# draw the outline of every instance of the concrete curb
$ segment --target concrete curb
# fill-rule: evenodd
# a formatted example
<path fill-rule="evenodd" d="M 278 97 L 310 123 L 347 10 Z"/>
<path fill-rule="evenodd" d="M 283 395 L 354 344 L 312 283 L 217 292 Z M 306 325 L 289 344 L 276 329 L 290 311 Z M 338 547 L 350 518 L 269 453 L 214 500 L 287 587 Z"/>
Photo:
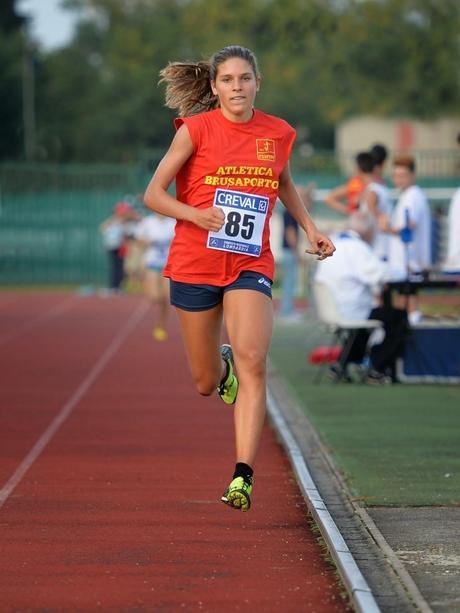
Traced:
<path fill-rule="evenodd" d="M 368 585 L 339 530 L 328 510 L 311 476 L 302 453 L 290 430 L 288 425 L 282 414 L 272 393 L 268 387 L 267 392 L 267 404 L 268 412 L 278 432 L 297 477 L 299 485 L 312 515 L 317 524 L 326 543 L 356 610 L 360 613 L 380 613 L 381 611 Z"/>

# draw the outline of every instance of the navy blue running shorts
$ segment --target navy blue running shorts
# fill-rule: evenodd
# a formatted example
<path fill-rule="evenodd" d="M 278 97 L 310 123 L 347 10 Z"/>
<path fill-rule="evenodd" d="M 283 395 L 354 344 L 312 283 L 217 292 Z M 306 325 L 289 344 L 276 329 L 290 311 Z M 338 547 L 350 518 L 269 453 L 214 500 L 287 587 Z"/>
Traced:
<path fill-rule="evenodd" d="M 191 284 L 170 280 L 170 300 L 172 305 L 184 310 L 191 311 L 204 311 L 215 307 L 221 303 L 226 292 L 239 289 L 250 289 L 261 292 L 272 299 L 272 280 L 261 273 L 250 271 L 243 271 L 236 280 L 226 286 L 218 286 L 202 284 Z"/>

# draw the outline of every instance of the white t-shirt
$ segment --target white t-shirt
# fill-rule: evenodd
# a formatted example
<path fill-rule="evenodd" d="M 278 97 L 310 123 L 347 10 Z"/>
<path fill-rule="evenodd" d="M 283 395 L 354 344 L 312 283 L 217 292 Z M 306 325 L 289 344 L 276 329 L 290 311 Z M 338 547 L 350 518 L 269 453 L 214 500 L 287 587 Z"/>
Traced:
<path fill-rule="evenodd" d="M 455 193 L 450 203 L 448 215 L 448 233 L 447 256 L 446 261 L 443 267 L 444 271 L 460 272 L 460 188 L 458 188 Z"/>
<path fill-rule="evenodd" d="M 379 213 L 385 215 L 390 219 L 392 214 L 393 207 L 389 190 L 384 184 L 376 182 L 372 182 L 368 185 L 365 193 L 361 199 L 360 208 L 362 210 L 368 211 L 365 195 L 367 191 L 375 193 L 377 198 L 377 206 Z M 377 229 L 375 235 L 372 247 L 379 258 L 385 261 L 387 261 L 389 257 L 389 250 L 390 238 L 388 234 L 384 233 Z"/>
<path fill-rule="evenodd" d="M 408 220 L 413 227 L 412 234 L 412 242 L 404 244 L 399 235 L 391 235 L 389 260 L 390 278 L 395 279 L 405 278 L 407 274 L 407 263 L 411 272 L 420 272 L 431 267 L 431 215 L 427 199 L 421 188 L 416 185 L 412 185 L 401 193 L 392 216 L 392 228 L 399 230 L 405 228 Z"/>
<path fill-rule="evenodd" d="M 373 250 L 356 232 L 348 231 L 333 235 L 332 239 L 336 248 L 333 257 L 318 262 L 314 278 L 316 281 L 326 284 L 332 292 L 340 314 L 343 318 L 351 320 L 362 320 L 367 319 L 371 310 L 376 304 L 376 297 L 386 276 L 386 266 L 377 256 Z"/>
<path fill-rule="evenodd" d="M 102 231 L 103 242 L 106 249 L 111 250 L 119 249 L 123 243 L 125 236 L 124 226 L 123 222 L 118 219 L 113 219 L 106 225 Z"/>
<path fill-rule="evenodd" d="M 149 244 L 144 256 L 144 263 L 145 267 L 157 270 L 162 270 L 166 263 L 171 242 L 174 236 L 175 224 L 176 220 L 168 217 L 153 215 L 147 215 L 138 225 L 136 229 L 136 237 L 137 239 Z"/>

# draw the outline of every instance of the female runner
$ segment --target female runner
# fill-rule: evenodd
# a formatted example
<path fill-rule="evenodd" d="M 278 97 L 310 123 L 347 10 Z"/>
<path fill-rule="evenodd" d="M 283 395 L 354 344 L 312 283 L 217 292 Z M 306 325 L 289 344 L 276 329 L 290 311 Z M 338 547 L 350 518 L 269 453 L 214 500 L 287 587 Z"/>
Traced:
<path fill-rule="evenodd" d="M 235 404 L 234 417 L 236 448 L 236 467 L 231 481 L 221 500 L 231 507 L 245 511 L 250 509 L 254 463 L 266 413 L 266 360 L 272 333 L 273 319 L 271 289 L 274 272 L 274 260 L 269 243 L 269 222 L 273 208 L 278 197 L 304 230 L 312 247 L 306 251 L 322 259 L 331 256 L 335 249 L 330 239 L 318 232 L 295 188 L 289 171 L 289 159 L 295 136 L 295 130 L 284 121 L 254 108 L 254 101 L 261 81 L 255 55 L 242 46 L 228 46 L 215 53 L 209 62 L 171 63 L 160 73 L 166 84 L 166 105 L 179 111 L 174 139 L 148 185 L 144 199 L 147 206 L 178 221 L 164 275 L 170 278 L 171 300 L 177 311 L 193 380 L 199 393 L 208 397 L 216 390 L 226 404 Z M 220 345 L 224 315 L 230 345 Z M 176 179 L 176 198 L 168 193 L 168 187 Z"/>

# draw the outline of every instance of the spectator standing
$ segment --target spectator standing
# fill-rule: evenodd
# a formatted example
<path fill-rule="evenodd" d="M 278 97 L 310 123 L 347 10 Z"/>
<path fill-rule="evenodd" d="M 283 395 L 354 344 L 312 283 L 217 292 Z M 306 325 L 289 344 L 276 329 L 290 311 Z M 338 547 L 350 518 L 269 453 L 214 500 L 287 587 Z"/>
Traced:
<path fill-rule="evenodd" d="M 389 257 L 389 277 L 393 280 L 401 280 L 414 273 L 421 273 L 428 270 L 431 265 L 431 215 L 427 199 L 423 191 L 415 182 L 415 159 L 411 156 L 398 156 L 393 163 L 393 181 L 400 194 L 390 222 L 382 221 L 381 229 L 390 234 Z"/>
<path fill-rule="evenodd" d="M 280 307 L 280 314 L 286 322 L 290 321 L 294 322 L 299 319 L 300 313 L 296 312 L 295 303 L 296 291 L 298 286 L 299 274 L 303 261 L 300 245 L 299 230 L 299 225 L 293 216 L 285 209 L 283 213 L 282 256 L 281 300 Z M 310 183 L 306 186 L 296 186 L 297 191 L 307 210 L 310 211 L 313 204 L 313 193 L 316 187 L 314 183 Z"/>
<path fill-rule="evenodd" d="M 386 147 L 380 143 L 376 143 L 371 147 L 370 152 L 374 160 L 374 174 L 376 182 L 383 184 L 385 183 L 383 176 L 384 169 L 386 162 L 388 154 Z"/>
<path fill-rule="evenodd" d="M 113 293 L 118 293 L 121 291 L 124 278 L 124 260 L 127 251 L 125 229 L 125 224 L 130 217 L 133 211 L 129 204 L 121 201 L 115 205 L 112 215 L 101 224 L 99 228 L 102 235 L 104 246 L 107 252 L 109 261 L 109 291 Z"/>
<path fill-rule="evenodd" d="M 360 210 L 369 213 L 375 220 L 377 229 L 373 240 L 372 247 L 378 257 L 384 261 L 388 261 L 389 255 L 389 247 L 390 237 L 379 229 L 380 225 L 388 224 L 392 213 L 392 204 L 389 190 L 382 181 L 381 170 L 381 166 L 377 163 L 372 151 L 359 153 L 357 157 L 357 164 L 365 188 L 360 198 Z"/>
<path fill-rule="evenodd" d="M 125 237 L 125 252 L 124 265 L 125 283 L 136 292 L 142 281 L 144 269 L 142 260 L 143 256 L 144 248 L 136 238 L 137 229 L 139 224 L 143 218 L 141 214 L 134 208 L 135 204 L 133 203 L 130 215 L 125 221 L 124 225 Z"/>
<path fill-rule="evenodd" d="M 448 227 L 447 250 L 446 260 L 443 267 L 444 271 L 448 273 L 460 274 L 460 186 L 454 194 L 449 206 L 448 217 Z M 457 135 L 457 144 L 460 144 L 460 131 Z"/>
<path fill-rule="evenodd" d="M 280 315 L 285 318 L 294 320 L 296 318 L 295 303 L 295 297 L 298 279 L 300 253 L 299 252 L 299 225 L 295 219 L 286 208 L 283 212 L 282 266 L 281 293 Z"/>
<path fill-rule="evenodd" d="M 363 191 L 365 186 L 358 168 L 357 168 L 354 174 L 346 183 L 339 186 L 332 190 L 325 198 L 325 204 L 329 207 L 343 215 L 347 216 L 358 210 L 359 206 L 359 200 Z"/>
<path fill-rule="evenodd" d="M 443 268 L 445 272 L 460 274 L 460 188 L 458 188 L 454 194 L 449 206 L 448 218 L 447 256 Z"/>

